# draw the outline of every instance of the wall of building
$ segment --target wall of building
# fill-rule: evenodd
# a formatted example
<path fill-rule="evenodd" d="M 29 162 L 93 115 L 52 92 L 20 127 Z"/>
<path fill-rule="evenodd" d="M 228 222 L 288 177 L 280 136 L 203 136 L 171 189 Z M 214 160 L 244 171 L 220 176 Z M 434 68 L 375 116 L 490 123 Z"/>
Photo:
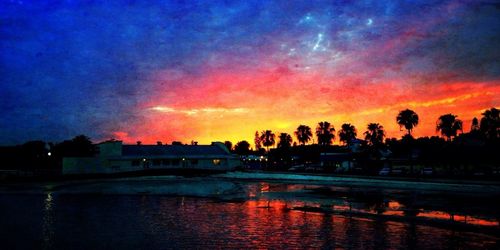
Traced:
<path fill-rule="evenodd" d="M 228 155 L 208 155 L 180 156 L 176 157 L 171 155 L 150 157 L 146 156 L 140 156 L 134 157 L 126 156 L 122 156 L 122 141 L 110 141 L 98 145 L 99 153 L 94 158 L 63 158 L 63 174 L 83 174 L 114 173 L 138 171 L 149 169 L 193 169 L 216 170 L 231 170 L 242 165 L 239 157 L 230 154 L 229 150 L 221 143 L 214 143 L 211 145 L 221 147 Z"/>

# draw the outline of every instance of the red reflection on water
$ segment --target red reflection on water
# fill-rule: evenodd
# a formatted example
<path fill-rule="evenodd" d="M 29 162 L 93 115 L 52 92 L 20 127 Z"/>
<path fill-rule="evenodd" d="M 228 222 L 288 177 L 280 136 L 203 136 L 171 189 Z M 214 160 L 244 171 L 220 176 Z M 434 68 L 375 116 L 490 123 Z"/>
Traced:
<path fill-rule="evenodd" d="M 421 217 L 433 219 L 448 220 L 456 221 L 457 222 L 461 222 L 469 224 L 485 226 L 499 226 L 499 222 L 497 221 L 484 219 L 465 215 L 457 215 L 440 211 L 420 211 L 417 215 L 417 217 Z"/>
<path fill-rule="evenodd" d="M 397 210 L 401 208 L 402 206 L 399 202 L 395 201 L 389 201 L 388 204 L 388 209 L 393 210 Z"/>
<path fill-rule="evenodd" d="M 403 211 L 393 210 L 388 210 L 386 212 L 385 210 L 382 214 L 384 215 L 397 216 L 404 216 L 404 212 Z"/>

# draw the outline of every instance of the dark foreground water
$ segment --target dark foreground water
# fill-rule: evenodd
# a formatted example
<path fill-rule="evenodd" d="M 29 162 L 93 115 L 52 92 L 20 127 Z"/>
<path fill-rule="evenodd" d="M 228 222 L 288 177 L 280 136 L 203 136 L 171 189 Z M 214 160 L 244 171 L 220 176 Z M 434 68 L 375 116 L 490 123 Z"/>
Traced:
<path fill-rule="evenodd" d="M 105 184 L 95 183 L 45 192 L 4 192 L 0 194 L 0 249 L 180 249 L 261 248 L 278 249 L 282 248 L 359 249 L 500 249 L 499 238 L 495 231 L 498 227 L 495 204 L 476 200 L 466 209 L 460 209 L 464 200 L 454 198 L 438 204 L 432 194 L 422 195 L 415 202 L 415 193 L 395 190 L 380 190 L 376 192 L 339 187 L 259 182 L 261 183 L 243 182 L 227 185 L 233 193 L 220 194 L 227 191 L 222 184 L 215 193 L 219 196 L 195 197 L 183 196 L 184 191 L 179 188 L 178 195 L 153 194 L 140 188 L 133 194 L 128 188 L 141 185 L 153 189 L 162 182 L 145 181 L 130 183 L 126 181 Z M 107 192 L 107 187 L 127 186 L 126 192 Z M 442 207 L 450 207 L 450 202 L 458 207 L 447 210 Z M 229 195 L 230 199 L 220 199 Z M 81 193 L 74 190 L 86 190 Z M 96 186 L 101 191 L 96 193 Z M 182 184 L 183 188 L 191 186 Z"/>

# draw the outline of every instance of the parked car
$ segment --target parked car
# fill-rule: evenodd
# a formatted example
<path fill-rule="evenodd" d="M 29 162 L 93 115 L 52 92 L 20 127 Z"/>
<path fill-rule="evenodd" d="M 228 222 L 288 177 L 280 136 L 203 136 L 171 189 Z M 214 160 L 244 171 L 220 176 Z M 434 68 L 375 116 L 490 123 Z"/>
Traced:
<path fill-rule="evenodd" d="M 400 168 L 395 168 L 391 170 L 391 174 L 394 175 L 402 175 L 406 174 L 406 169 Z"/>
<path fill-rule="evenodd" d="M 390 168 L 386 167 L 382 168 L 379 172 L 379 175 L 382 176 L 386 176 L 390 174 L 391 172 Z"/>
<path fill-rule="evenodd" d="M 288 169 L 288 171 L 303 171 L 305 170 L 305 166 L 303 165 L 295 165 Z"/>
<path fill-rule="evenodd" d="M 421 172 L 422 175 L 433 175 L 433 168 L 429 167 L 426 167 L 422 169 Z"/>

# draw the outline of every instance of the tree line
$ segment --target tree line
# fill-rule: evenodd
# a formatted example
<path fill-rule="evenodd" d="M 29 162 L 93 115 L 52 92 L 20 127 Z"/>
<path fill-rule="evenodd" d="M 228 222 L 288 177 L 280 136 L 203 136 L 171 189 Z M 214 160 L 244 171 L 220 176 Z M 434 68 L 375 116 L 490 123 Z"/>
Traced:
<path fill-rule="evenodd" d="M 256 131 L 254 137 L 255 150 L 259 151 L 264 147 L 268 152 L 270 147 L 285 148 L 298 145 L 296 144 L 305 145 L 313 139 L 313 131 L 311 127 L 301 124 L 294 131 L 296 142 L 293 141 L 292 135 L 285 133 L 275 133 L 271 130 L 265 130 L 260 132 Z M 358 132 L 354 125 L 349 123 L 345 123 L 340 126 L 340 130 L 336 133 L 335 127 L 327 121 L 320 121 L 316 126 L 314 133 L 316 136 L 318 145 L 325 146 L 332 145 L 337 135 L 340 142 L 344 145 L 348 146 L 357 139 Z M 500 138 L 500 127 L 499 110 L 495 108 L 491 108 L 482 113 L 481 121 L 476 118 L 472 119 L 471 133 L 475 136 L 485 140 L 495 140 Z M 451 141 L 463 132 L 463 122 L 454 114 L 449 113 L 441 115 L 437 120 L 436 125 L 436 132 L 439 132 L 447 141 Z M 395 119 L 400 128 L 407 130 L 403 138 L 413 138 L 412 132 L 419 123 L 419 116 L 414 110 L 406 109 L 400 111 Z M 371 146 L 379 146 L 383 144 L 386 137 L 386 133 L 383 126 L 378 123 L 369 123 L 366 127 L 366 131 L 363 133 L 365 142 Z M 240 141 L 233 148 L 231 143 L 226 140 L 226 145 L 229 149 L 233 149 L 237 153 L 243 154 L 250 151 L 250 143 L 247 141 Z"/>

